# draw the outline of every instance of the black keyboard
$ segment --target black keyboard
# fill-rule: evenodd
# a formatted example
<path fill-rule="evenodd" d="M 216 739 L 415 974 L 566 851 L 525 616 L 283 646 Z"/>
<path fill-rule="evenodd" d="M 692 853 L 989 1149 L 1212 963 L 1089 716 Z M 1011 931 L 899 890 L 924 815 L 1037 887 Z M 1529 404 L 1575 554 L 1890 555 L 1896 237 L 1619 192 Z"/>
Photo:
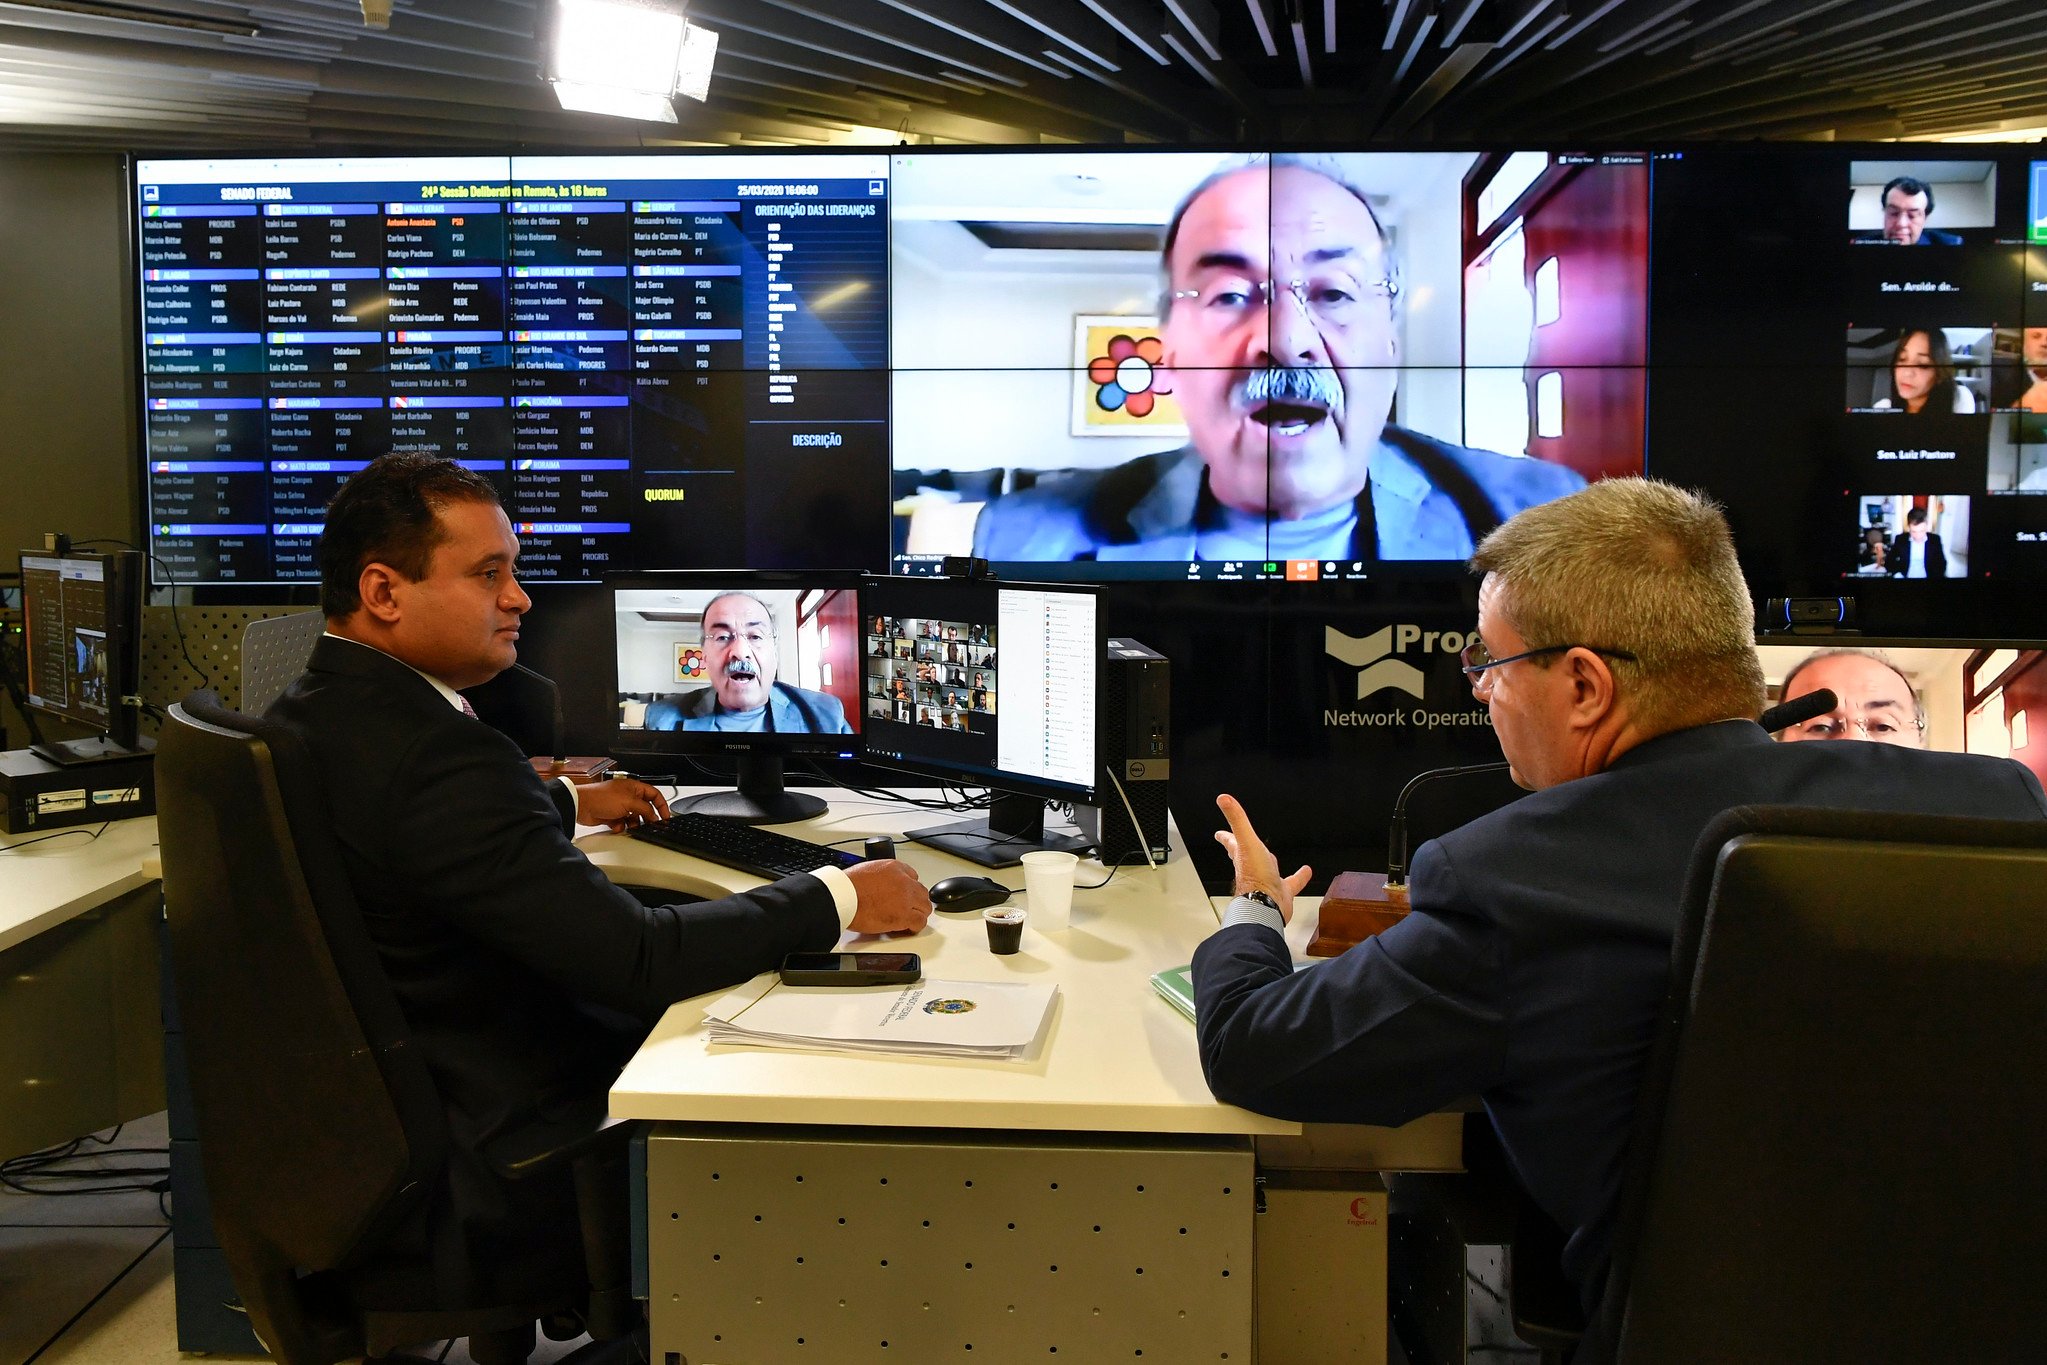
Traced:
<path fill-rule="evenodd" d="M 827 867 L 848 868 L 863 860 L 859 855 L 721 817 L 686 813 L 633 828 L 630 836 L 663 847 L 773 879 Z"/>

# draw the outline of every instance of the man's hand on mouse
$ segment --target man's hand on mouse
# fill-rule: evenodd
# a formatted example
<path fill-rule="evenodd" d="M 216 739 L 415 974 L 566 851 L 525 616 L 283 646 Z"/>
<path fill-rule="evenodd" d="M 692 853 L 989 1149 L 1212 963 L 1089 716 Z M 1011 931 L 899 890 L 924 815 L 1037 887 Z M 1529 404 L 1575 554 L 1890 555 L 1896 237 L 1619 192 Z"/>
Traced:
<path fill-rule="evenodd" d="M 924 928 L 932 912 L 930 895 L 909 863 L 897 859 L 865 860 L 845 870 L 858 895 L 858 907 L 848 927 L 855 933 L 870 935 L 897 932 L 916 932 Z"/>

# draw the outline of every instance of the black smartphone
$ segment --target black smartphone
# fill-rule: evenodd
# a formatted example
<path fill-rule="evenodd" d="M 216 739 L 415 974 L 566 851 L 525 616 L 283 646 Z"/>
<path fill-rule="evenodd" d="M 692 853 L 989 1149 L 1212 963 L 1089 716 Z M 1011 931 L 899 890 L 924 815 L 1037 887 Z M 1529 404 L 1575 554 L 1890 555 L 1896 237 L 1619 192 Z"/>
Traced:
<path fill-rule="evenodd" d="M 780 967 L 780 981 L 791 986 L 855 986 L 912 983 L 921 979 L 921 959 L 917 953 L 858 952 L 854 953 L 794 953 L 786 956 Z"/>

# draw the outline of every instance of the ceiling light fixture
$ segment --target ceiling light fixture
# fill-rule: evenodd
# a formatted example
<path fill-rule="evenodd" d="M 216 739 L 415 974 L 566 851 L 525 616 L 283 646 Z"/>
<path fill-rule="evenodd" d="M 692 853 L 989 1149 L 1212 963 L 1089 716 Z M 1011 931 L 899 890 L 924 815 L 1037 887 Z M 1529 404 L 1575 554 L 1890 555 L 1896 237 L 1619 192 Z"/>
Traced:
<path fill-rule="evenodd" d="M 679 0 L 554 0 L 550 23 L 544 16 L 542 72 L 564 109 L 652 121 L 678 122 L 672 100 L 679 94 L 701 102 L 706 99 L 719 35 L 687 21 Z"/>

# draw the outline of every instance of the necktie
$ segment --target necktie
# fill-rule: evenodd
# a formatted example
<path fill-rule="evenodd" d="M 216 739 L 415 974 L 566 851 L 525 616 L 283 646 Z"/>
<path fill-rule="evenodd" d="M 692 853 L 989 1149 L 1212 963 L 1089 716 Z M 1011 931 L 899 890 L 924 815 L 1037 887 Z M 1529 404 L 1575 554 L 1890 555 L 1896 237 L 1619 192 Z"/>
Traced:
<path fill-rule="evenodd" d="M 466 716 L 473 719 L 477 718 L 476 713 L 466 697 L 463 697 L 458 694 L 457 699 L 459 703 L 462 713 Z"/>

